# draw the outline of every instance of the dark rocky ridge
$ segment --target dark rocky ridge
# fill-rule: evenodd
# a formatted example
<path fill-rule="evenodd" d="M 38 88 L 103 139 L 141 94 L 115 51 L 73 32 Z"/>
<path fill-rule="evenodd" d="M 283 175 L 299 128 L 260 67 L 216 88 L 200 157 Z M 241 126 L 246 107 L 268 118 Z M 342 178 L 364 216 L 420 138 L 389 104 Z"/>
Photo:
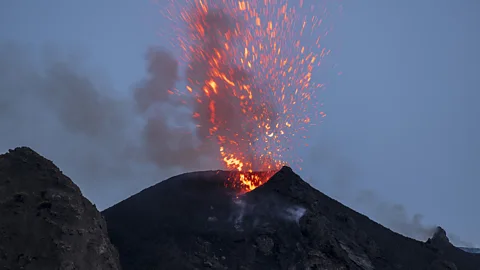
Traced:
<path fill-rule="evenodd" d="M 480 256 L 462 251 L 450 244 L 442 228 L 431 239 L 424 243 L 405 237 L 390 230 L 321 193 L 305 182 L 288 167 L 284 167 L 264 185 L 237 198 L 234 190 L 224 188 L 229 172 L 217 171 L 189 173 L 171 178 L 151 187 L 104 211 L 111 239 L 119 249 L 122 266 L 127 270 L 172 269 L 363 269 L 387 270 L 392 269 L 447 269 L 480 270 Z"/>
<path fill-rule="evenodd" d="M 247 194 L 236 196 L 236 191 L 225 187 L 225 181 L 232 173 L 219 171 L 189 173 L 174 177 L 149 188 L 104 211 L 112 243 L 118 246 L 123 269 L 179 269 L 381 269 L 451 269 L 480 270 L 480 255 L 467 253 L 451 245 L 444 230 L 440 226 L 430 240 L 424 243 L 404 237 L 387 229 L 312 188 L 289 168 L 284 167 L 264 185 Z M 28 148 L 18 148 L 0 157 L 0 269 L 86 269 L 121 269 L 117 253 L 107 236 L 105 222 L 93 205 L 81 195 L 79 188 L 52 163 Z"/>
<path fill-rule="evenodd" d="M 80 189 L 50 161 L 42 157 L 29 148 L 24 147 L 11 150 L 6 154 L 0 155 L 0 270 L 17 270 L 21 269 L 32 270 L 96 270 L 121 269 L 116 249 L 112 246 L 107 234 L 106 224 L 102 216 L 90 202 L 82 196 Z"/>

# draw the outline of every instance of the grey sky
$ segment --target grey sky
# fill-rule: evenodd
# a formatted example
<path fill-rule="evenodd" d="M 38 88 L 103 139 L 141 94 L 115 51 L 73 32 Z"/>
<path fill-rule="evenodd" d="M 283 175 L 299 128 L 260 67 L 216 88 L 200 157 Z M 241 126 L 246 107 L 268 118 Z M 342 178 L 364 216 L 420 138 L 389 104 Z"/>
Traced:
<path fill-rule="evenodd" d="M 397 218 L 390 216 L 400 205 L 410 219 L 417 213 L 423 214 L 425 225 L 440 224 L 449 232 L 468 242 L 480 243 L 480 216 L 477 205 L 480 188 L 480 126 L 476 119 L 480 114 L 479 100 L 480 40 L 477 28 L 480 24 L 480 2 L 471 0 L 455 1 L 440 0 L 404 1 L 352 1 L 343 1 L 343 13 L 334 19 L 334 29 L 326 42 L 333 51 L 321 73 L 315 74 L 330 84 L 321 96 L 327 116 L 322 124 L 312 131 L 310 142 L 314 147 L 302 158 L 306 161 L 301 175 L 319 189 L 386 224 L 395 227 L 391 222 Z M 43 65 L 36 55 L 45 54 L 68 60 L 113 98 L 129 98 L 133 85 L 145 78 L 145 54 L 149 46 L 169 46 L 164 38 L 157 35 L 159 29 L 165 28 L 165 22 L 158 13 L 158 8 L 147 1 L 68 1 L 0 1 L 0 40 L 4 54 L 0 54 L 0 71 L 5 74 L 4 68 L 15 74 L 35 71 L 34 64 Z M 125 154 L 116 147 L 122 140 L 104 140 L 100 135 L 91 139 L 60 126 L 52 115 L 42 113 L 35 96 L 27 96 L 30 88 L 35 88 L 35 83 L 0 75 L 2 89 L 0 95 L 0 151 L 26 144 L 52 159 L 81 187 L 90 199 L 103 208 L 181 170 L 162 171 L 131 158 L 118 158 Z M 134 141 L 137 134 L 129 121 L 137 123 L 127 107 L 117 102 L 109 109 L 126 115 L 118 127 L 128 126 L 135 131 L 122 133 L 126 141 Z"/>

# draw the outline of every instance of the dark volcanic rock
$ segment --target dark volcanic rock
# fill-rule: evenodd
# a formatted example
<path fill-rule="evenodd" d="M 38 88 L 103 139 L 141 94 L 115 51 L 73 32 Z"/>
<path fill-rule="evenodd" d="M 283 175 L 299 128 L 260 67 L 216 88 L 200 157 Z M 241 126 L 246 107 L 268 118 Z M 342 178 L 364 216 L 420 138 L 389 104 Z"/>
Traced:
<path fill-rule="evenodd" d="M 29 148 L 24 147 L 12 150 L 8 153 L 0 156 L 0 270 L 8 270 L 27 269 L 36 270 L 95 270 L 120 269 L 118 254 L 108 238 L 105 221 L 95 207 L 87 199 L 83 197 L 79 188 L 50 161 L 42 157 Z"/>
<path fill-rule="evenodd" d="M 112 242 L 118 247 L 123 268 L 127 270 L 172 269 L 336 269 L 377 269 L 381 270 L 396 269 L 455 269 L 480 270 L 480 256 L 466 253 L 450 245 L 437 245 L 433 243 L 424 243 L 399 235 L 319 192 L 305 182 L 288 167 L 284 167 L 264 185 L 244 195 L 236 196 L 236 191 L 225 187 L 229 172 L 218 171 L 190 173 L 174 177 L 149 188 L 104 211 Z"/>
<path fill-rule="evenodd" d="M 453 246 L 450 242 L 450 241 L 445 230 L 441 227 L 437 227 L 436 230 L 431 238 L 427 240 L 427 244 L 429 244 L 441 249 L 446 248 Z"/>

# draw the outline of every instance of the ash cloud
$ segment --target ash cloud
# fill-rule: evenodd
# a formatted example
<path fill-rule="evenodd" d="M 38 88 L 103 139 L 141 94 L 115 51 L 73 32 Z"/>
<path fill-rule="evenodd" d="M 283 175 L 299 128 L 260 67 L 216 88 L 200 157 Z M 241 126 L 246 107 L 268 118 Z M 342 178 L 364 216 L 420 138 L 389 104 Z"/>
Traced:
<path fill-rule="evenodd" d="M 358 210 L 362 209 L 383 225 L 401 234 L 421 241 L 425 241 L 433 236 L 437 228 L 437 225 L 428 225 L 423 223 L 424 215 L 417 213 L 410 216 L 403 205 L 391 202 L 383 198 L 372 190 L 362 190 L 358 191 L 353 188 L 355 176 L 360 173 L 351 161 L 340 155 L 331 146 L 317 145 L 308 153 L 310 160 L 323 169 L 327 170 L 333 186 L 332 194 L 341 200 L 350 202 Z M 454 245 L 466 247 L 474 247 L 473 243 L 461 240 L 457 235 L 448 232 L 448 236 Z"/>
<path fill-rule="evenodd" d="M 146 75 L 127 89 L 112 89 L 83 60 L 84 57 L 73 54 L 63 54 L 54 48 L 42 52 L 14 43 L 0 43 L 0 132 L 2 136 L 0 151 L 4 152 L 19 145 L 30 146 L 52 160 L 81 186 L 87 197 L 99 203 L 101 209 L 139 191 L 143 187 L 182 172 L 220 168 L 218 146 L 211 135 L 210 106 L 201 89 L 196 89 L 197 96 L 178 91 L 175 87 L 179 83 L 181 70 L 177 61 L 171 54 L 160 48 L 149 49 L 146 53 Z M 255 155 L 252 146 L 258 135 L 253 132 L 256 122 L 251 122 L 252 116 L 264 112 L 261 116 L 273 120 L 273 105 L 268 103 L 250 75 L 231 61 L 228 54 L 223 51 L 223 55 L 228 58 L 218 68 L 237 83 L 251 84 L 253 99 L 247 114 L 240 112 L 239 101 L 224 82 L 217 81 L 219 95 L 211 100 L 215 103 L 217 121 L 224 127 L 217 135 L 237 139 L 239 152 L 246 153 L 246 157 Z M 238 30 L 230 17 L 220 13 L 207 14 L 204 24 L 208 38 L 193 41 L 198 49 L 205 53 L 201 55 L 193 54 L 186 73 L 186 81 L 193 87 L 201 88 L 201 82 L 205 82 L 208 58 L 205 54 L 217 51 L 221 40 L 219 33 Z M 127 97 L 120 97 L 116 92 L 130 93 Z M 193 118 L 195 112 L 200 115 Z"/>
<path fill-rule="evenodd" d="M 212 161 L 208 159 L 217 155 L 213 146 L 210 141 L 196 135 L 192 126 L 192 112 L 188 105 L 192 103 L 189 97 L 176 95 L 172 94 L 179 79 L 178 62 L 172 55 L 163 50 L 157 49 L 150 49 L 147 54 L 147 65 L 148 77 L 134 89 L 134 98 L 137 109 L 146 120 L 145 127 L 143 131 L 143 147 L 147 156 L 161 168 L 175 167 L 181 165 L 185 169 L 207 168 Z"/>
<path fill-rule="evenodd" d="M 410 217 L 403 205 L 393 203 L 385 200 L 370 190 L 364 190 L 359 193 L 355 199 L 355 202 L 371 210 L 385 225 L 393 230 L 412 238 L 424 241 L 431 237 L 436 230 L 436 226 L 431 226 L 423 224 L 424 215 L 417 213 Z"/>
<path fill-rule="evenodd" d="M 158 49 L 150 49 L 146 55 L 147 76 L 128 91 L 132 94 L 125 98 L 115 98 L 114 90 L 101 83 L 83 63 L 74 57 L 57 52 L 53 54 L 34 54 L 29 48 L 13 43 L 1 43 L 0 48 L 0 131 L 1 137 L 0 148 L 2 152 L 20 145 L 30 146 L 52 160 L 80 185 L 88 197 L 100 203 L 99 207 L 103 208 L 138 191 L 142 187 L 180 172 L 204 169 L 219 166 L 212 153 L 216 150 L 206 145 L 198 146 L 190 118 L 191 112 L 168 92 L 173 91 L 178 78 L 178 68 L 176 60 L 166 52 Z"/>

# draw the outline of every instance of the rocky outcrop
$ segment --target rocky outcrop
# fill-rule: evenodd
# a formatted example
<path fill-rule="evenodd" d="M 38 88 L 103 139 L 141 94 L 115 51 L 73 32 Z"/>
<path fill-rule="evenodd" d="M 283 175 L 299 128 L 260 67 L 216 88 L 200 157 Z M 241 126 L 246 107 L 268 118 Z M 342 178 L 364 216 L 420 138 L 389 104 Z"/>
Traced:
<path fill-rule="evenodd" d="M 0 155 L 0 269 L 5 270 L 29 269 L 36 270 L 75 270 L 95 270 L 120 269 L 118 254 L 108 238 L 106 223 L 95 207 L 82 194 L 79 188 L 50 161 L 42 157 L 31 149 L 24 147 L 11 150 L 6 154 Z"/>
<path fill-rule="evenodd" d="M 443 249 L 446 248 L 454 246 L 451 244 L 446 232 L 442 227 L 438 226 L 435 231 L 431 238 L 427 240 L 427 244 L 431 245 L 437 248 Z"/>
<path fill-rule="evenodd" d="M 460 248 L 455 247 L 450 241 L 447 235 L 447 233 L 442 227 L 438 226 L 435 231 L 431 238 L 426 241 L 426 247 L 434 252 L 435 257 L 432 261 L 428 269 L 435 270 L 446 270 L 469 269 L 480 269 L 480 255 L 474 254 L 469 253 L 464 250 Z"/>

